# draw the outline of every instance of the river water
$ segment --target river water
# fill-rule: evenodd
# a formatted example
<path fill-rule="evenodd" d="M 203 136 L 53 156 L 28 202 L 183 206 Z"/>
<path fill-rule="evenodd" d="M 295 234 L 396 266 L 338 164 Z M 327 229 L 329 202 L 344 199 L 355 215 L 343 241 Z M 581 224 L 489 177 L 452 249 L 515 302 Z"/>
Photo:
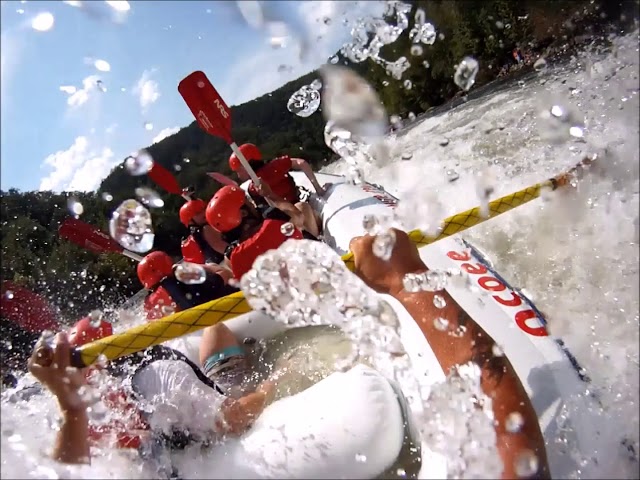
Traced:
<path fill-rule="evenodd" d="M 574 165 L 587 154 L 598 153 L 597 165 L 575 187 L 551 194 L 464 233 L 492 259 L 496 267 L 511 283 L 527 292 L 546 315 L 553 334 L 562 338 L 592 379 L 591 387 L 603 400 L 610 422 L 598 455 L 598 463 L 588 462 L 573 475 L 578 478 L 638 478 L 639 385 L 639 300 L 638 249 L 639 93 L 638 33 L 615 39 L 613 50 L 603 53 L 582 53 L 569 62 L 524 77 L 509 86 L 430 117 L 421 118 L 391 141 L 392 159 L 383 165 L 371 165 L 365 171 L 365 180 L 381 184 L 403 201 L 436 205 L 445 216 L 477 205 L 478 178 L 489 178 L 494 198 L 550 177 Z M 96 457 L 91 467 L 64 467 L 53 463 L 45 455 L 52 441 L 56 410 L 52 400 L 38 397 L 29 402 L 10 402 L 5 394 L 2 403 L 2 478 L 136 478 L 150 475 L 123 451 Z M 576 111 L 573 122 L 553 124 L 539 114 L 555 105 Z M 584 120 L 582 137 L 570 136 L 569 127 L 577 125 L 575 118 Z M 346 168 L 340 161 L 326 169 L 339 174 Z"/>

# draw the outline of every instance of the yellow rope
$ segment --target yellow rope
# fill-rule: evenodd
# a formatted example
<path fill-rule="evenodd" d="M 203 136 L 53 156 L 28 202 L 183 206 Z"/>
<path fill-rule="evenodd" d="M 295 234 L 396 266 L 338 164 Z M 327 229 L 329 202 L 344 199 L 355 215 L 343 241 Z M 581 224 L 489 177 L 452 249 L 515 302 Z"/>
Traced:
<path fill-rule="evenodd" d="M 72 363 L 77 366 L 91 365 L 102 355 L 111 360 L 141 351 L 147 348 L 252 311 L 242 292 L 238 292 L 163 318 L 87 344 L 74 352 Z M 539 197 L 543 188 L 554 189 L 567 183 L 571 175 L 584 165 L 588 165 L 591 161 L 586 159 L 571 170 L 554 178 L 502 197 L 488 204 L 489 215 L 485 217 L 480 216 L 480 207 L 476 207 L 444 219 L 442 232 L 434 237 L 426 236 L 418 230 L 411 231 L 408 236 L 419 247 L 425 246 L 444 238 L 458 233 L 504 213 Z M 354 269 L 353 253 L 349 252 L 341 257 L 349 269 Z"/>

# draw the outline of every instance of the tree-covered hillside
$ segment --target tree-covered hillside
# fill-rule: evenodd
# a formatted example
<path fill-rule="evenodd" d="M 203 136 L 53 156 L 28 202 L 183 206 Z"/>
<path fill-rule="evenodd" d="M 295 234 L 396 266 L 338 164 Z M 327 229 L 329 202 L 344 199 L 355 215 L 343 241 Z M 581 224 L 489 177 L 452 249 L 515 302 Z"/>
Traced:
<path fill-rule="evenodd" d="M 405 116 L 410 112 L 419 114 L 444 103 L 461 92 L 452 79 L 455 65 L 465 56 L 472 55 L 480 62 L 480 71 L 476 79 L 476 88 L 495 79 L 515 63 L 511 54 L 514 48 L 549 58 L 572 50 L 578 40 L 604 38 L 613 29 L 632 25 L 637 16 L 638 1 L 582 0 L 424 0 L 414 2 L 409 26 L 395 44 L 384 46 L 380 55 L 389 62 L 404 56 L 412 63 L 400 80 L 392 78 L 381 66 L 370 60 L 352 66 L 376 88 L 389 113 Z M 145 184 L 160 193 L 165 203 L 163 209 L 152 209 L 156 236 L 155 247 L 178 256 L 180 239 L 186 232 L 179 222 L 177 212 L 184 200 L 162 191 L 145 176 L 135 177 L 128 174 L 121 164 L 110 173 L 96 193 L 2 192 L 0 237 L 2 253 L 1 277 L 19 282 L 50 296 L 71 319 L 109 302 L 119 300 L 141 288 L 135 276 L 135 262 L 118 255 L 95 255 L 58 238 L 57 227 L 68 215 L 67 202 L 69 195 L 74 197 L 85 207 L 81 219 L 105 230 L 112 210 L 123 200 L 134 197 L 134 188 Z M 293 92 L 320 77 L 315 71 L 255 100 L 233 107 L 233 138 L 238 143 L 251 142 L 259 145 L 266 157 L 284 154 L 306 158 L 318 169 L 336 156 L 323 144 L 324 120 L 320 111 L 307 118 L 301 118 L 287 111 L 287 102 Z M 174 173 L 182 186 L 193 186 L 201 198 L 208 199 L 219 185 L 204 174 L 214 170 L 228 175 L 229 148 L 222 140 L 207 135 L 194 122 L 168 138 L 147 148 L 153 159 Z M 413 55 L 409 34 L 417 7 L 424 9 L 426 20 L 434 25 L 440 36 L 434 45 L 424 45 L 421 54 Z M 188 72 L 176 72 L 176 84 L 182 75 Z M 411 89 L 406 89 L 405 80 L 411 80 Z M 339 54 L 340 63 L 349 63 Z M 107 193 L 114 198 L 106 202 Z"/>

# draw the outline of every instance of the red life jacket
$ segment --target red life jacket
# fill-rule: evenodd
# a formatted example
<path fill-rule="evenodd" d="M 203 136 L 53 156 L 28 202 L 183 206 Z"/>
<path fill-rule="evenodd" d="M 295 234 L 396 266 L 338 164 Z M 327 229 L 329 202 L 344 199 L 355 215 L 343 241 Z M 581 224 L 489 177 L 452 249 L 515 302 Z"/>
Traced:
<path fill-rule="evenodd" d="M 281 228 L 286 222 L 281 220 L 267 219 L 263 221 L 261 228 L 257 233 L 234 248 L 230 256 L 230 260 L 231 266 L 235 279 L 239 280 L 246 273 L 251 269 L 256 258 L 270 250 L 276 249 L 288 239 L 303 239 L 302 233 L 296 228 L 292 236 L 288 237 L 282 233 Z"/>
<path fill-rule="evenodd" d="M 172 313 L 180 310 L 167 290 L 162 287 L 159 287 L 144 299 L 144 308 L 148 320 L 154 320 L 162 318 Z"/>
<path fill-rule="evenodd" d="M 255 172 L 258 178 L 268 184 L 273 192 L 287 202 L 294 203 L 298 202 L 299 196 L 297 186 L 289 174 L 289 172 L 292 168 L 292 159 L 288 156 L 281 156 L 267 163 Z M 253 198 L 261 198 L 252 182 L 247 189 Z"/>
<path fill-rule="evenodd" d="M 213 263 L 221 263 L 225 256 L 221 254 L 213 249 L 205 239 L 202 232 L 202 227 L 191 227 L 191 234 L 181 242 L 181 248 L 184 261 L 198 264 Z"/>

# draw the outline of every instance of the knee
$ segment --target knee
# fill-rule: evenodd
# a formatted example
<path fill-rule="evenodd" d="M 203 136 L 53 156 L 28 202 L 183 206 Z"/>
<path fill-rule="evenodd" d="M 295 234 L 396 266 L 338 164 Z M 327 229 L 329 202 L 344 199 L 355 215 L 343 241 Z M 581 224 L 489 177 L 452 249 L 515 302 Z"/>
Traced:
<path fill-rule="evenodd" d="M 200 361 L 202 362 L 211 355 L 216 352 L 232 346 L 237 346 L 239 343 L 234 334 L 226 325 L 219 323 L 205 329 L 201 339 L 199 353 Z"/>

